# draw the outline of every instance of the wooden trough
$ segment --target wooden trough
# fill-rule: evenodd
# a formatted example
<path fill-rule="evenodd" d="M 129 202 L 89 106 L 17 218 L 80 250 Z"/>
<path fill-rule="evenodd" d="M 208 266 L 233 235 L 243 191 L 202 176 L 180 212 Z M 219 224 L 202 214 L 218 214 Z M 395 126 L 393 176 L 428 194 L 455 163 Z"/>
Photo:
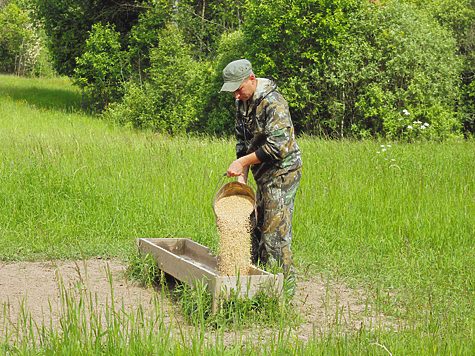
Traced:
<path fill-rule="evenodd" d="M 248 297 L 250 298 L 263 289 L 281 295 L 283 286 L 283 273 L 271 274 L 253 266 L 250 270 L 250 275 L 235 277 L 237 276 L 220 276 L 218 273 L 218 260 L 217 256 L 211 254 L 209 248 L 193 241 L 187 238 L 140 238 L 135 240 L 141 254 L 151 254 L 161 270 L 177 279 L 190 285 L 194 285 L 198 280 L 207 285 L 213 296 L 212 313 L 216 314 L 220 297 L 226 297 L 233 291 L 240 297 Z"/>

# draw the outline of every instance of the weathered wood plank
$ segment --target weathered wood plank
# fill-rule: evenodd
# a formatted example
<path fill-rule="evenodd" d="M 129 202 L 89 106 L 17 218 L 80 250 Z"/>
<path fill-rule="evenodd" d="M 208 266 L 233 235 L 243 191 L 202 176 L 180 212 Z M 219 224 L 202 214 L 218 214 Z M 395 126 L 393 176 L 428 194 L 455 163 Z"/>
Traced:
<path fill-rule="evenodd" d="M 167 250 L 146 239 L 139 239 L 138 245 L 142 253 L 151 254 L 157 263 L 159 268 L 179 280 L 187 283 L 188 284 L 193 284 L 196 279 L 208 284 L 209 281 L 214 279 L 216 275 L 212 272 L 199 265 L 186 260 Z M 174 242 L 171 241 L 167 241 L 167 246 Z"/>
<path fill-rule="evenodd" d="M 207 285 L 213 296 L 212 312 L 216 314 L 219 299 L 230 295 L 233 290 L 240 297 L 248 297 L 250 298 L 263 289 L 275 294 L 281 295 L 283 287 L 283 274 L 271 274 L 256 267 L 251 267 L 250 274 L 246 276 L 219 276 L 217 268 L 217 256 L 211 254 L 209 248 L 195 242 L 190 239 L 176 238 L 152 238 L 148 239 L 142 238 L 135 241 L 138 246 L 141 253 L 152 255 L 159 268 L 177 279 L 190 285 L 194 285 L 198 281 Z"/>

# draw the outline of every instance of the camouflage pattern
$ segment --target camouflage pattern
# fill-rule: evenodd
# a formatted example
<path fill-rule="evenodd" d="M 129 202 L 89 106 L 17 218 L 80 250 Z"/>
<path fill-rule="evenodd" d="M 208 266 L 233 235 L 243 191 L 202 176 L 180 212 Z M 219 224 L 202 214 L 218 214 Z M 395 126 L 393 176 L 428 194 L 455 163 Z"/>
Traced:
<path fill-rule="evenodd" d="M 293 127 L 287 103 L 277 90 L 277 85 L 273 79 L 259 78 L 253 99 L 246 102 L 236 100 L 237 119 L 236 124 L 236 136 L 237 140 L 236 151 L 238 158 L 259 150 L 269 159 L 251 167 L 254 179 L 258 185 L 266 182 L 280 175 L 296 170 L 302 166 L 300 150 L 295 140 Z"/>
<path fill-rule="evenodd" d="M 292 220 L 296 193 L 300 182 L 302 171 L 300 167 L 298 170 L 281 175 L 262 185 L 259 184 L 256 198 L 257 202 L 257 223 L 251 234 L 251 250 L 252 261 L 254 264 L 258 262 L 271 265 L 277 265 L 282 266 L 285 275 L 292 277 L 294 274 L 291 247 L 292 233 Z"/>
<path fill-rule="evenodd" d="M 295 141 L 294 130 L 287 103 L 277 90 L 277 85 L 273 79 L 259 78 L 253 99 L 246 102 L 236 100 L 237 119 L 236 124 L 236 152 L 238 158 L 253 152 L 266 159 L 257 164 L 250 167 L 257 186 L 257 219 L 256 226 L 252 233 L 252 262 L 282 266 L 286 276 L 293 280 L 294 274 L 291 247 L 292 232 L 291 228 L 295 197 L 302 173 L 302 163 L 300 149 Z"/>

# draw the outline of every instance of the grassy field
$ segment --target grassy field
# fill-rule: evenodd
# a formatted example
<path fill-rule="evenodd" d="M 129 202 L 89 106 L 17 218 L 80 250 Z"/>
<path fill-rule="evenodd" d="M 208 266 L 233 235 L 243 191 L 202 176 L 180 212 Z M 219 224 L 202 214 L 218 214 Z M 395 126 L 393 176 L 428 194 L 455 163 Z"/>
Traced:
<path fill-rule="evenodd" d="M 166 334 L 159 336 L 137 329 L 123 342 L 107 341 L 88 353 L 129 354 L 368 354 L 380 355 L 423 354 L 469 355 L 475 353 L 475 246 L 475 141 L 401 143 L 380 141 L 326 141 L 302 136 L 299 141 L 303 154 L 304 172 L 295 207 L 293 250 L 298 273 L 309 275 L 320 274 L 368 292 L 379 311 L 397 320 L 402 327 L 397 330 L 360 330 L 353 333 L 324 335 L 306 344 L 280 337 L 272 342 L 243 349 L 204 345 L 198 332 L 189 349 Z M 134 239 L 138 237 L 188 237 L 217 251 L 218 237 L 211 203 L 222 175 L 234 157 L 234 140 L 205 137 L 169 137 L 148 132 L 135 132 L 117 127 L 80 111 L 81 96 L 65 79 L 39 80 L 0 76 L 0 257 L 3 261 L 64 259 L 98 256 L 131 260 L 134 255 Z M 0 344 L 0 353 L 37 354 L 73 354 L 78 351 L 73 347 L 83 339 L 90 342 L 95 336 L 79 334 L 58 344 L 54 334 L 50 333 L 51 343 L 14 349 L 7 343 Z"/>

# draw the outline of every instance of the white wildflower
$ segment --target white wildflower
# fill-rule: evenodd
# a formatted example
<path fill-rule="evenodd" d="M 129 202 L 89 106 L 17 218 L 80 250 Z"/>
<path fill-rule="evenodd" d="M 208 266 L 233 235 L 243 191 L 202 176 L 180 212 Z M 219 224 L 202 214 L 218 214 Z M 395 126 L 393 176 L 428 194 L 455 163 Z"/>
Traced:
<path fill-rule="evenodd" d="M 413 128 L 410 124 L 407 128 L 412 130 Z"/>
<path fill-rule="evenodd" d="M 408 110 L 407 109 L 403 109 L 403 113 L 406 115 L 409 115 L 410 114 Z"/>
<path fill-rule="evenodd" d="M 386 151 L 386 149 L 382 149 L 382 152 Z"/>

